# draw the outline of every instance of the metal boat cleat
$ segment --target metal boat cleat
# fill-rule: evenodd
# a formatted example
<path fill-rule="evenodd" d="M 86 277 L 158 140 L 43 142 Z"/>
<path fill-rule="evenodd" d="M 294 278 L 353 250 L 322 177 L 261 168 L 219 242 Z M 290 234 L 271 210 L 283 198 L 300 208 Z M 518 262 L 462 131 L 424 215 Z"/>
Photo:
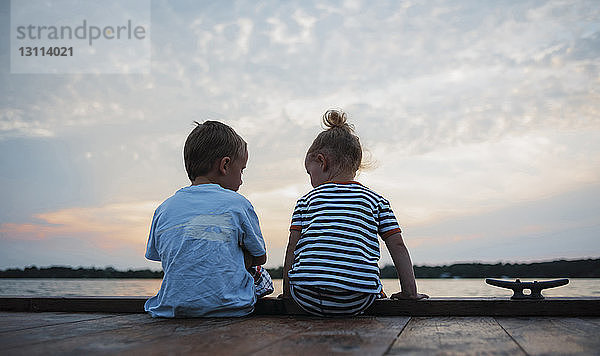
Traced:
<path fill-rule="evenodd" d="M 560 279 L 545 281 L 522 282 L 518 278 L 514 282 L 494 279 L 485 279 L 487 284 L 503 288 L 512 289 L 514 293 L 511 298 L 516 300 L 531 299 L 536 300 L 545 299 L 541 292 L 543 289 L 552 288 L 563 286 L 569 283 L 569 279 Z M 527 295 L 522 292 L 527 289 L 532 292 Z"/>

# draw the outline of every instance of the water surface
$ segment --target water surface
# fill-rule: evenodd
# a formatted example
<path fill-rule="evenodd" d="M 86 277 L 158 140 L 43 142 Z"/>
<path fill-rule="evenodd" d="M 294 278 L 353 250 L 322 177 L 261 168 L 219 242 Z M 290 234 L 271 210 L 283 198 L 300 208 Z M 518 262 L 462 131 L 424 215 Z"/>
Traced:
<path fill-rule="evenodd" d="M 41 296 L 148 296 L 156 294 L 160 287 L 161 279 L 0 279 L 0 295 Z M 417 284 L 420 292 L 425 293 L 433 297 L 485 297 L 508 296 L 513 295 L 511 291 L 487 285 L 483 279 L 417 279 Z M 570 279 L 570 283 L 563 287 L 545 290 L 543 294 L 549 297 L 576 297 L 591 296 L 600 297 L 600 279 Z M 399 283 L 397 279 L 383 279 L 384 289 L 388 296 L 400 290 Z M 275 291 L 271 296 L 276 296 L 282 292 L 282 280 L 274 280 Z M 522 278 L 523 281 L 548 280 L 536 278 Z"/>

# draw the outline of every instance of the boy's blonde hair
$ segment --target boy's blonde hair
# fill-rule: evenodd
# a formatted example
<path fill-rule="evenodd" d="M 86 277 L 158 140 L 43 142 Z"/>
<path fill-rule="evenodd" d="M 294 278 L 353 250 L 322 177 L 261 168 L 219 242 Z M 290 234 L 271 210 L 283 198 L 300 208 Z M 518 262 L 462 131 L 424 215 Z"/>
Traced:
<path fill-rule="evenodd" d="M 193 182 L 196 177 L 207 174 L 212 168 L 216 160 L 226 157 L 230 157 L 233 162 L 243 156 L 247 148 L 247 144 L 232 128 L 227 125 L 217 121 L 206 121 L 201 124 L 196 121 L 193 122 L 197 125 L 192 131 L 187 138 L 184 147 L 184 159 L 186 171 L 189 179 Z"/>
<path fill-rule="evenodd" d="M 347 115 L 343 111 L 334 109 L 328 109 L 324 114 L 322 118 L 324 126 L 328 128 L 317 136 L 308 150 L 307 155 L 311 160 L 318 154 L 322 154 L 329 159 L 332 168 L 339 174 L 344 174 L 355 175 L 361 166 L 362 160 L 362 148 L 359 138 L 355 135 L 353 126 L 347 123 Z"/>

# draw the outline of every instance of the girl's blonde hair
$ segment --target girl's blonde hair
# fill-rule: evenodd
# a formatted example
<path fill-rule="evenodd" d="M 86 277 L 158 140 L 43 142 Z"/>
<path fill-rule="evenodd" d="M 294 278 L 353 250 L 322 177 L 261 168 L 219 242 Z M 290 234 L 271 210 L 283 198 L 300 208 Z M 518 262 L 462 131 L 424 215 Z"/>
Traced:
<path fill-rule="evenodd" d="M 338 174 L 342 174 L 355 175 L 361 166 L 362 160 L 362 147 L 359 139 L 354 133 L 354 127 L 347 123 L 347 115 L 343 111 L 334 109 L 328 109 L 324 114 L 322 118 L 323 124 L 328 128 L 317 136 L 308 150 L 307 155 L 312 160 L 317 154 L 323 154 L 330 162 L 332 169 Z"/>

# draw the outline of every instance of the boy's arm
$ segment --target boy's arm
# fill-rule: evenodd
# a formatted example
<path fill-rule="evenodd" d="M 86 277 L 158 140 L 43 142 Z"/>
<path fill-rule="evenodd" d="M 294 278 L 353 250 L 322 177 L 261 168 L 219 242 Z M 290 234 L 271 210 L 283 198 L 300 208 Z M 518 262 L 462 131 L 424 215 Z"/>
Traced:
<path fill-rule="evenodd" d="M 394 263 L 400 282 L 401 288 L 401 292 L 393 294 L 390 298 L 394 299 L 419 299 L 428 298 L 428 295 L 417 293 L 417 289 L 415 280 L 413 267 L 408 250 L 403 240 L 400 231 L 391 235 L 384 240 Z"/>
<path fill-rule="evenodd" d="M 299 230 L 290 230 L 290 234 L 285 256 L 283 272 L 283 297 L 288 299 L 291 295 L 290 294 L 289 280 L 288 273 L 290 270 L 293 263 L 294 257 L 294 253 L 298 240 L 300 239 L 301 233 Z"/>
<path fill-rule="evenodd" d="M 267 260 L 267 255 L 265 254 L 261 256 L 254 256 L 250 254 L 247 250 L 244 250 L 244 256 L 245 268 L 247 269 L 254 266 L 257 266 L 265 264 Z"/>
<path fill-rule="evenodd" d="M 161 260 L 160 255 L 157 248 L 156 233 L 156 229 L 158 222 L 158 208 L 154 213 L 150 229 L 149 237 L 147 243 L 145 257 L 150 260 L 160 262 Z"/>
<path fill-rule="evenodd" d="M 252 266 L 264 265 L 266 263 L 267 259 L 267 255 L 265 253 L 264 255 L 256 257 L 257 256 L 253 256 L 253 259 Z"/>
<path fill-rule="evenodd" d="M 243 250 L 245 267 L 248 268 L 253 266 L 257 266 L 265 264 L 267 259 L 265 243 L 263 239 L 257 214 L 249 201 L 245 200 L 247 206 L 241 218 L 242 220 L 241 224 L 243 231 L 241 246 Z"/>

